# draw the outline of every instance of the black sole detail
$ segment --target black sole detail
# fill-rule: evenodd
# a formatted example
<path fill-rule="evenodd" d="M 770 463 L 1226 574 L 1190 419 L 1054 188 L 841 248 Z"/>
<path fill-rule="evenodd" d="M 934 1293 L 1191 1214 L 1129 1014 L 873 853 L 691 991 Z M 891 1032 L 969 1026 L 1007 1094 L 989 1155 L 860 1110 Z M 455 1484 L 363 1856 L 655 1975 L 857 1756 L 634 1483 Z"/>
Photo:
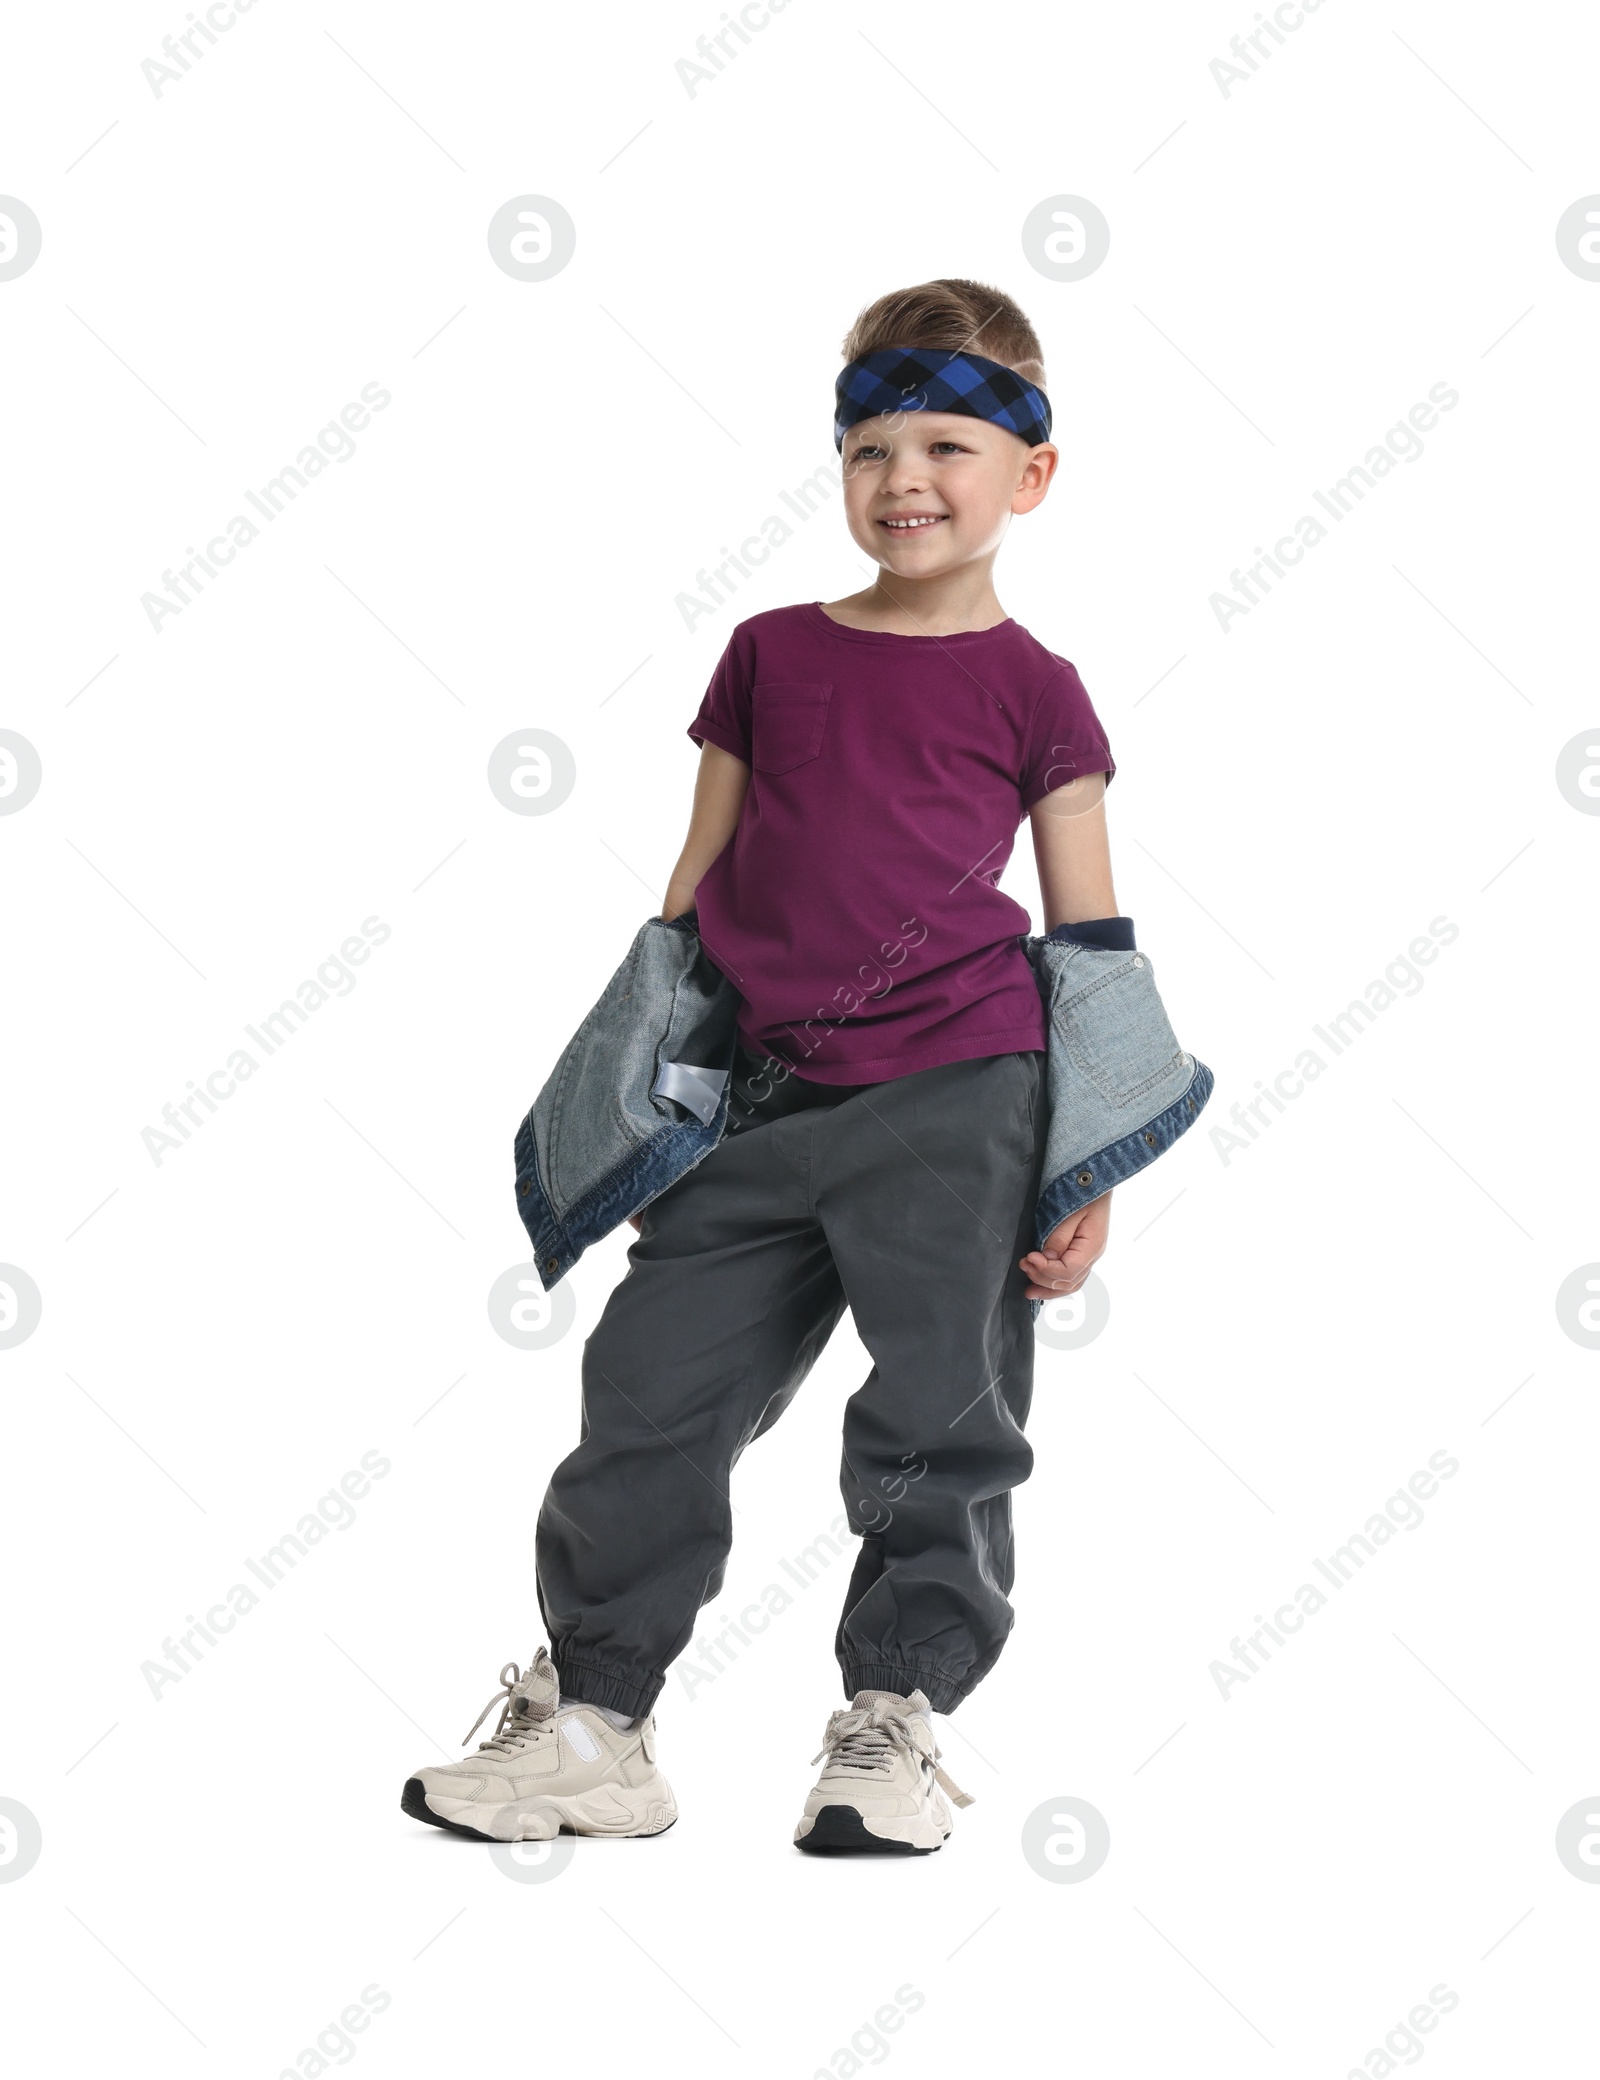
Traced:
<path fill-rule="evenodd" d="M 401 1809 L 408 1817 L 479 1842 L 497 1843 L 500 1839 L 438 1815 L 427 1805 L 424 1788 L 419 1778 L 407 1780 L 402 1792 Z M 588 1839 L 648 1839 L 667 1832 L 678 1823 L 676 1817 L 668 1825 L 647 1835 L 620 1837 L 587 1836 Z M 579 1831 L 564 1824 L 558 1829 L 558 1834 L 578 1837 Z"/>
<path fill-rule="evenodd" d="M 923 1855 L 936 1853 L 941 1844 L 925 1848 L 871 1834 L 858 1810 L 845 1805 L 831 1804 L 822 1808 L 810 1830 L 794 1845 L 804 1853 L 830 1855 Z"/>
<path fill-rule="evenodd" d="M 425 1791 L 420 1779 L 414 1778 L 406 1782 L 402 1794 L 401 1809 L 408 1817 L 477 1841 L 484 1841 L 493 1839 L 475 1830 L 438 1816 L 426 1803 Z"/>

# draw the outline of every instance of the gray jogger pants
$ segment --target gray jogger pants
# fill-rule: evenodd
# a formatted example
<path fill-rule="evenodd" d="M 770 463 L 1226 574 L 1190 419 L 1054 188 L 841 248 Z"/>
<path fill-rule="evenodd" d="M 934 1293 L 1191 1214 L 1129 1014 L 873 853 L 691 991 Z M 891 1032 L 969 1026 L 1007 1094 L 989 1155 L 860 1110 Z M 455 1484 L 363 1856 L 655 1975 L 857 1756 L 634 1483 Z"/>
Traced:
<path fill-rule="evenodd" d="M 740 1052 L 729 1128 L 712 1154 L 647 1206 L 629 1266 L 584 1348 L 582 1441 L 555 1471 L 539 1514 L 536 1543 L 539 1600 L 564 1694 L 636 1715 L 651 1709 L 673 1659 L 691 1642 L 698 1610 L 720 1592 L 731 1542 L 730 1471 L 743 1449 L 783 1414 L 847 1306 L 874 1366 L 844 1409 L 841 1489 L 852 1528 L 862 1537 L 835 1643 L 847 1698 L 860 1688 L 925 1691 L 936 1710 L 951 1711 L 996 1662 L 1012 1623 L 1011 1489 L 1030 1474 L 1033 1454 L 1023 1434 L 1032 1385 L 1033 1323 L 1018 1259 L 1030 1249 L 1046 1129 L 1042 1054 L 1013 1052 L 952 1063 L 875 1084 L 829 1087 L 790 1076 L 751 1104 L 750 1057 Z"/>

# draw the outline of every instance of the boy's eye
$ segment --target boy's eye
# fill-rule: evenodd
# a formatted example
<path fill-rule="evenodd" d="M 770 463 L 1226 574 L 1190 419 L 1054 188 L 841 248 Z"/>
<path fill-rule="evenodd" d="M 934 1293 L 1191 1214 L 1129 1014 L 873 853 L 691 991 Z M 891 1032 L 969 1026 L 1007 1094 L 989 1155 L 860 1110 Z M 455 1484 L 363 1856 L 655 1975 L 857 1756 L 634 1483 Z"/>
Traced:
<path fill-rule="evenodd" d="M 849 460 L 853 462 L 878 458 L 885 452 L 874 443 L 862 443 L 852 451 Z M 945 440 L 930 444 L 931 452 L 946 451 L 952 453 L 962 453 L 966 451 L 962 444 L 954 440 Z"/>

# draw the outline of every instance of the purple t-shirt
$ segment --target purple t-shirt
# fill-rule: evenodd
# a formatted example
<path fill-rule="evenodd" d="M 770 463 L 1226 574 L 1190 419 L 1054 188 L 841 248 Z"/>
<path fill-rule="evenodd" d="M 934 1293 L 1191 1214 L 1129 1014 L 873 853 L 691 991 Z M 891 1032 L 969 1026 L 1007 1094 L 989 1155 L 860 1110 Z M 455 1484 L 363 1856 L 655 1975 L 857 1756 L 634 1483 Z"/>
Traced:
<path fill-rule="evenodd" d="M 1043 1004 L 1020 938 L 1031 928 L 1027 911 L 996 886 L 1021 819 L 1039 798 L 1078 775 L 1115 771 L 1103 730 L 1074 668 L 1009 618 L 989 629 L 942 636 L 908 636 L 846 628 L 810 602 L 753 615 L 734 629 L 689 732 L 750 764 L 751 780 L 734 836 L 702 878 L 696 893 L 697 927 L 707 955 L 742 995 L 738 1032 L 745 1046 L 823 1084 L 881 1081 L 949 1062 L 1047 1046 Z"/>

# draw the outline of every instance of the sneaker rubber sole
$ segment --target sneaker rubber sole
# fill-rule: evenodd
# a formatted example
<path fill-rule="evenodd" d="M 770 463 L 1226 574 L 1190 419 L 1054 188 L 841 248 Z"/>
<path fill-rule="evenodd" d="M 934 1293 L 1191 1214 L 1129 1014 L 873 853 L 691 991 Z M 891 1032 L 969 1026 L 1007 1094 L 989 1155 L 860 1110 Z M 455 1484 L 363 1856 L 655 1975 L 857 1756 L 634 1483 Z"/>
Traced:
<path fill-rule="evenodd" d="M 823 1806 L 807 1833 L 796 1837 L 796 1847 L 804 1853 L 827 1855 L 919 1855 L 935 1853 L 943 1846 L 943 1840 L 923 1845 L 874 1833 L 868 1829 L 861 1814 L 851 1806 L 836 1803 Z"/>
<path fill-rule="evenodd" d="M 636 1792 L 626 1792 L 623 1787 L 605 1787 L 573 1800 L 537 1799 L 490 1806 L 467 1800 L 446 1800 L 456 1811 L 442 1814 L 430 1805 L 421 1778 L 413 1777 L 404 1784 L 400 1808 L 408 1817 L 479 1841 L 502 1842 L 549 1839 L 559 1834 L 620 1838 L 642 1838 L 662 1834 L 675 1825 L 679 1814 L 670 1790 L 662 1778 Z M 482 1819 L 484 1826 L 467 1824 L 468 1813 Z"/>

